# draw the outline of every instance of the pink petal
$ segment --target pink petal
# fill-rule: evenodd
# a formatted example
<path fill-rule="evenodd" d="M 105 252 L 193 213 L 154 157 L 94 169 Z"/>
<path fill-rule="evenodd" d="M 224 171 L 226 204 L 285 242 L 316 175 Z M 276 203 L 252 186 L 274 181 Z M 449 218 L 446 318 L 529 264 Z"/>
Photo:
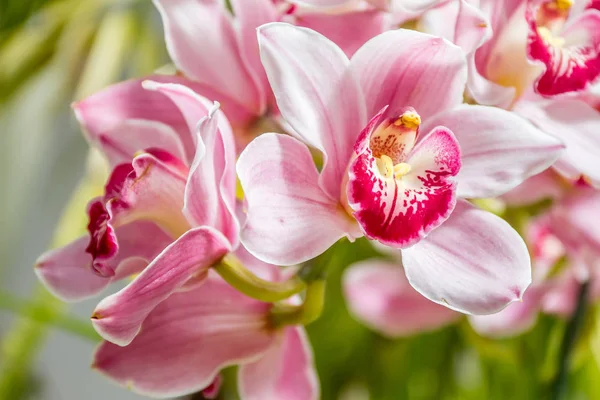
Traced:
<path fill-rule="evenodd" d="M 94 327 L 103 338 L 121 346 L 128 345 L 138 333 L 144 320 L 156 306 L 166 299 L 189 279 L 196 275 L 202 275 L 220 258 L 230 251 L 229 242 L 218 232 L 207 226 L 190 230 L 170 245 L 133 281 L 124 289 L 102 300 L 95 309 L 92 319 Z"/>
<path fill-rule="evenodd" d="M 195 142 L 197 138 L 194 134 L 197 130 L 197 126 L 200 120 L 206 117 L 213 106 L 212 102 L 206 98 L 201 96 L 193 90 L 186 86 L 178 84 L 168 83 L 162 83 L 149 80 L 142 81 L 142 86 L 150 92 L 159 92 L 163 94 L 175 104 L 184 118 L 187 125 L 188 130 L 193 136 Z"/>
<path fill-rule="evenodd" d="M 543 311 L 548 314 L 566 317 L 571 316 L 577 306 L 577 299 L 578 291 L 581 285 L 575 278 L 571 276 L 567 279 L 563 279 L 557 283 L 555 287 L 551 288 L 543 299 L 542 302 Z"/>
<path fill-rule="evenodd" d="M 401 11 L 414 14 L 418 17 L 418 14 L 428 9 L 449 0 L 367 0 L 367 2 L 380 9 L 397 13 L 401 12 Z"/>
<path fill-rule="evenodd" d="M 592 250 L 596 255 L 600 255 L 600 226 L 597 221 L 600 221 L 600 192 L 589 188 L 579 188 L 561 201 L 554 204 L 548 215 L 551 231 L 569 249 L 572 257 L 583 251 Z"/>
<path fill-rule="evenodd" d="M 296 14 L 296 25 L 306 27 L 314 30 L 322 34 L 335 43 L 350 57 L 365 43 L 370 39 L 383 32 L 384 28 L 384 13 L 377 10 L 358 10 L 345 13 L 335 14 L 313 12 L 299 13 Z"/>
<path fill-rule="evenodd" d="M 89 243 L 89 237 L 83 237 L 61 248 L 44 253 L 37 261 L 35 271 L 38 277 L 50 292 L 61 299 L 70 302 L 80 301 L 100 293 L 109 283 L 140 271 L 173 240 L 152 222 L 138 221 L 117 228 L 115 233 L 119 240 L 118 252 L 107 263 L 106 268 L 117 272 L 112 278 L 99 276 L 92 270 L 92 256 L 85 251 Z"/>
<path fill-rule="evenodd" d="M 304 141 L 322 151 L 324 155 L 324 165 L 320 179 L 322 187 L 332 199 L 338 199 L 343 178 L 352 153 L 352 145 L 366 121 L 362 99 L 358 85 L 348 71 L 348 59 L 339 47 L 315 31 L 282 23 L 271 23 L 261 27 L 258 32 L 261 58 L 282 115 L 299 137 Z"/>
<path fill-rule="evenodd" d="M 508 76 L 508 80 L 515 80 L 513 74 L 520 76 L 525 80 L 530 78 L 530 73 L 535 73 L 535 69 L 530 66 L 525 55 L 527 28 L 524 16 L 525 0 L 485 0 L 480 3 L 480 8 L 489 20 L 488 24 L 492 33 L 486 42 L 481 45 L 469 61 L 469 71 L 468 90 L 473 99 L 480 104 L 497 106 L 503 108 L 508 108 L 513 101 L 517 92 L 516 88 L 506 82 L 503 86 L 497 83 Z"/>
<path fill-rule="evenodd" d="M 278 399 L 295 400 L 317 400 L 319 396 L 319 384 L 314 365 L 311 348 L 303 328 L 299 327 L 287 327 L 280 335 L 277 342 L 258 360 L 252 363 L 242 365 L 239 369 L 239 385 L 240 397 L 246 400 L 274 400 Z"/>
<path fill-rule="evenodd" d="M 422 332 L 434 330 L 454 322 L 459 318 L 460 314 L 427 299 L 411 287 L 407 280 L 403 269 L 400 263 L 394 264 L 386 261 L 368 260 L 353 265 L 346 272 L 343 279 L 343 286 L 346 301 L 350 311 L 355 317 L 371 328 L 389 337 L 397 337 L 413 335 Z"/>
<path fill-rule="evenodd" d="M 323 8 L 332 8 L 342 6 L 349 4 L 353 2 L 353 0 L 290 0 L 290 2 L 296 4 L 304 6 Z"/>
<path fill-rule="evenodd" d="M 540 302 L 544 292 L 544 286 L 531 285 L 526 291 L 521 302 L 515 302 L 510 304 L 505 308 L 497 313 L 488 315 L 474 315 L 469 317 L 470 322 L 475 331 L 484 336 L 493 337 L 509 337 L 518 335 L 527 331 L 535 325 L 540 308 Z"/>
<path fill-rule="evenodd" d="M 104 341 L 95 353 L 93 367 L 110 378 L 138 393 L 154 397 L 174 397 L 186 395 L 209 387 L 221 369 L 227 366 L 256 360 L 274 344 L 275 335 L 267 326 L 267 315 L 270 305 L 253 300 L 243 295 L 218 278 L 209 278 L 202 286 L 194 290 L 174 294 L 155 308 L 144 322 L 140 333 L 126 348 Z"/>
<path fill-rule="evenodd" d="M 144 79 L 135 79 L 113 85 L 82 100 L 73 104 L 73 108 L 78 119 L 88 137 L 93 143 L 97 143 L 99 135 L 105 134 L 130 119 L 156 121 L 171 127 L 178 135 L 185 150 L 189 151 L 188 156 L 192 157 L 194 148 L 190 132 L 181 114 L 175 105 L 166 97 L 159 93 L 149 92 L 143 88 L 141 83 Z M 195 84 L 181 77 L 155 75 L 146 78 L 159 82 L 171 82 L 191 86 Z M 113 140 L 120 139 L 119 145 L 128 148 L 128 135 L 118 138 L 109 134 Z M 144 149 L 152 146 L 145 145 L 136 150 Z"/>
<path fill-rule="evenodd" d="M 272 0 L 254 0 L 251 6 L 247 6 L 247 1 L 243 0 L 232 0 L 231 3 L 237 26 L 237 36 L 242 58 L 256 83 L 261 99 L 261 109 L 266 109 L 268 101 L 272 96 L 267 77 L 261 62 L 259 48 L 256 31 L 261 25 L 271 22 L 278 21 L 280 13 L 276 3 Z"/>
<path fill-rule="evenodd" d="M 368 115 L 373 115 L 384 106 L 389 105 L 392 115 L 406 107 L 413 107 L 425 121 L 434 114 L 462 103 L 463 95 L 467 78 L 467 66 L 465 56 L 461 49 L 445 40 L 415 31 L 401 29 L 386 32 L 374 38 L 357 51 L 351 61 L 351 67 L 359 80 L 365 95 Z"/>
<path fill-rule="evenodd" d="M 463 105 L 438 115 L 425 123 L 422 129 L 439 125 L 445 126 L 455 134 L 461 147 L 462 167 L 457 179 L 458 183 L 458 196 L 466 198 L 493 197 L 502 194 L 515 187 L 529 177 L 541 172 L 553 164 L 562 152 L 564 147 L 557 139 L 535 128 L 527 121 L 514 113 L 491 107 Z"/>
<path fill-rule="evenodd" d="M 89 242 L 89 237 L 85 236 L 63 247 L 46 252 L 36 261 L 35 270 L 37 276 L 47 289 L 55 296 L 64 301 L 71 302 L 79 301 L 98 294 L 111 283 L 112 278 L 97 275 L 91 268 L 92 258 L 85 250 Z"/>
<path fill-rule="evenodd" d="M 543 131 L 556 137 L 565 143 L 566 149 L 554 166 L 559 173 L 570 179 L 576 180 L 583 175 L 596 187 L 600 187 L 600 170 L 598 166 L 598 154 L 600 154 L 600 114 L 585 103 L 574 99 L 558 99 L 547 103 L 520 103 L 517 107 L 516 111 L 527 118 Z"/>
<path fill-rule="evenodd" d="M 504 108 L 509 106 L 515 94 L 514 88 L 502 86 L 488 80 L 481 74 L 486 72 L 488 60 L 480 56 L 489 42 L 494 40 L 493 32 L 499 32 L 492 29 L 485 7 L 487 3 L 481 4 L 479 8 L 465 0 L 447 2 L 442 6 L 430 10 L 423 15 L 419 22 L 419 26 L 423 28 L 424 32 L 443 37 L 460 46 L 467 55 L 468 65 L 468 79 L 467 88 L 470 96 L 479 104 L 492 105 Z M 501 0 L 497 0 L 496 3 L 505 3 Z"/>
<path fill-rule="evenodd" d="M 216 105 L 198 124 L 197 152 L 190 171 L 185 193 L 184 214 L 198 226 L 209 226 L 213 227 L 225 235 L 234 248 L 238 246 L 239 226 L 235 214 L 236 179 L 235 174 L 235 145 L 232 132 L 225 117 Z"/>
<path fill-rule="evenodd" d="M 562 33 L 564 40 L 564 45 L 557 45 L 550 42 L 541 34 L 535 18 L 537 8 L 528 8 L 527 17 L 529 26 L 528 43 L 528 55 L 529 59 L 541 62 L 545 67 L 545 71 L 538 79 L 536 83 L 536 91 L 542 95 L 549 96 L 570 92 L 581 91 L 589 87 L 600 75 L 600 13 L 596 10 L 590 10 L 571 22 Z"/>
<path fill-rule="evenodd" d="M 231 16 L 221 1 L 174 0 L 153 0 L 162 17 L 165 30 L 165 39 L 169 53 L 174 62 L 183 73 L 190 78 L 212 88 L 221 95 L 215 100 L 232 99 L 257 115 L 261 114 L 264 103 L 254 81 L 242 59 Z"/>
<path fill-rule="evenodd" d="M 242 230 L 241 240 L 248 251 L 263 261 L 280 265 L 291 265 L 306 261 L 322 253 L 339 239 L 353 230 L 352 222 L 339 203 L 330 199 L 319 186 L 318 181 L 319 175 L 307 147 L 297 140 L 288 136 L 267 132 L 251 142 L 239 157 L 237 167 L 238 176 L 244 191 L 247 204 L 247 220 Z"/>
<path fill-rule="evenodd" d="M 175 157 L 181 160 L 186 160 L 186 153 L 182 143 L 178 135 L 173 128 L 161 122 L 141 119 L 128 119 L 104 132 L 98 133 L 97 137 L 100 147 L 106 156 L 111 166 L 113 167 L 121 163 L 130 162 L 134 157 L 137 152 L 150 148 L 159 148 L 170 153 Z"/>
<path fill-rule="evenodd" d="M 387 245 L 399 248 L 408 247 L 427 235 L 430 231 L 440 225 L 451 213 L 456 202 L 455 191 L 456 184 L 452 178 L 457 174 L 460 168 L 460 150 L 452 132 L 442 127 L 438 127 L 431 131 L 412 151 L 406 160 L 394 160 L 394 164 L 405 161 L 411 167 L 410 172 L 400 178 L 384 177 L 379 170 L 377 154 L 373 154 L 369 147 L 350 164 L 347 194 L 349 206 L 354 210 L 354 215 L 367 236 Z"/>
<path fill-rule="evenodd" d="M 408 280 L 415 289 L 431 300 L 463 313 L 484 314 L 498 312 L 512 302 L 521 298 L 525 290 L 531 281 L 531 268 L 529 255 L 524 242 L 514 229 L 499 217 L 476 208 L 460 200 L 450 218 L 426 238 L 412 247 L 402 251 L 403 262 Z"/>
<path fill-rule="evenodd" d="M 485 14 L 478 8 L 464 0 L 448 2 L 442 6 L 430 10 L 419 20 L 419 26 L 423 28 L 423 31 L 446 39 L 462 48 L 465 53 L 471 54 L 492 36 L 492 31 L 487 18 Z"/>
<path fill-rule="evenodd" d="M 532 176 L 510 191 L 502 195 L 502 200 L 506 202 L 508 205 L 517 207 L 531 205 L 536 203 L 545 199 L 558 199 L 563 193 L 564 188 L 556 172 L 552 169 L 548 169 L 542 173 Z"/>

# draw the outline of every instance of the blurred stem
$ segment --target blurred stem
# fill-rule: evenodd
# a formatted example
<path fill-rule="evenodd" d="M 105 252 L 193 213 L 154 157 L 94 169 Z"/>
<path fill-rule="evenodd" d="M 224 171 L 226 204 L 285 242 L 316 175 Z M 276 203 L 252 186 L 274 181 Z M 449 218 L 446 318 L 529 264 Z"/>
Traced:
<path fill-rule="evenodd" d="M 8 293 L 0 292 L 0 310 L 7 310 L 19 315 L 26 317 L 32 321 L 43 324 L 53 326 L 62 330 L 83 338 L 96 342 L 101 339 L 88 321 L 85 321 L 65 315 L 58 311 L 61 307 L 57 300 L 52 300 L 52 307 L 49 307 L 47 300 L 42 303 L 36 302 L 29 302 L 18 298 Z M 41 294 L 39 297 L 46 297 Z"/>
<path fill-rule="evenodd" d="M 288 325 L 307 325 L 315 321 L 321 314 L 324 306 L 325 292 L 325 280 L 316 280 L 309 283 L 307 287 L 304 301 L 301 305 L 276 304 L 271 313 L 271 319 L 275 327 L 280 327 Z"/>
<path fill-rule="evenodd" d="M 575 344 L 584 321 L 585 312 L 587 308 L 587 296 L 590 284 L 589 280 L 580 285 L 577 301 L 576 309 L 574 313 L 567 323 L 560 349 L 558 360 L 558 370 L 551 386 L 551 399 L 556 400 L 564 398 L 567 385 L 567 380 L 571 354 Z"/>
<path fill-rule="evenodd" d="M 213 268 L 223 279 L 236 289 L 250 297 L 261 301 L 272 302 L 283 300 L 288 298 L 302 291 L 306 286 L 303 280 L 296 276 L 282 282 L 274 282 L 261 279 L 249 270 L 232 254 L 228 254 Z"/>
<path fill-rule="evenodd" d="M 35 358 L 43 343 L 47 332 L 47 326 L 38 323 L 28 318 L 19 318 L 11 329 L 3 339 L 2 343 L 1 354 L 2 365 L 0 368 L 0 399 L 17 399 L 24 390 L 28 384 L 29 373 Z M 52 304 L 57 301 L 47 292 L 41 287 L 35 296 L 35 301 L 45 304 Z M 59 314 L 62 311 L 57 307 L 53 307 L 48 311 L 55 315 Z M 2 299 L 3 304 L 6 303 L 6 299 Z"/>

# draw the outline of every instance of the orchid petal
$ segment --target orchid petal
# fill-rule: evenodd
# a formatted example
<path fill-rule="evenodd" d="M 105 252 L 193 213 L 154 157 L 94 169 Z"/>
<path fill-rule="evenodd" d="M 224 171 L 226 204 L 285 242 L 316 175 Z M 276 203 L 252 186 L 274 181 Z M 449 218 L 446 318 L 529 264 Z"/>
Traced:
<path fill-rule="evenodd" d="M 580 255 L 582 251 L 586 251 L 590 249 L 596 254 L 600 254 L 600 227 L 597 222 L 600 218 L 600 192 L 591 188 L 580 188 L 560 201 L 556 203 L 548 214 L 550 227 L 552 232 L 570 251 L 571 256 Z"/>
<path fill-rule="evenodd" d="M 322 34 L 338 45 L 345 53 L 349 58 L 366 42 L 384 31 L 384 14 L 377 10 L 358 10 L 345 13 L 336 14 L 322 13 L 297 13 L 295 24 L 301 26 L 312 29 Z"/>
<path fill-rule="evenodd" d="M 308 260 L 322 253 L 339 239 L 347 234 L 351 221 L 339 203 L 330 199 L 318 185 L 318 173 L 307 147 L 297 140 L 288 136 L 268 132 L 256 138 L 247 146 L 238 159 L 237 172 L 244 191 L 248 210 L 247 220 L 242 230 L 241 240 L 248 251 L 263 261 L 281 265 L 292 265 Z"/>
<path fill-rule="evenodd" d="M 502 195 L 502 200 L 511 206 L 520 207 L 534 204 L 540 201 L 547 199 L 555 200 L 562 196 L 564 189 L 556 172 L 552 169 L 548 169 L 541 173 L 528 178 L 519 185 L 510 191 Z"/>
<path fill-rule="evenodd" d="M 165 39 L 169 53 L 174 62 L 183 73 L 190 78 L 212 88 L 221 95 L 216 100 L 222 101 L 221 96 L 227 99 L 233 99 L 249 110 L 258 115 L 262 113 L 261 104 L 261 96 L 241 57 L 231 16 L 222 2 L 212 0 L 208 1 L 186 0 L 154 0 L 154 3 L 161 15 L 165 29 Z"/>
<path fill-rule="evenodd" d="M 175 105 L 166 97 L 159 93 L 150 93 L 142 87 L 142 79 L 136 79 L 115 84 L 84 99 L 73 104 L 75 114 L 84 131 L 93 143 L 97 143 L 99 135 L 105 134 L 130 119 L 156 121 L 172 128 L 178 135 L 184 149 L 194 149 L 191 135 L 181 114 Z M 193 86 L 194 83 L 182 77 L 154 75 L 147 78 L 157 82 L 167 82 Z M 119 140 L 124 144 L 128 141 L 126 136 Z M 142 146 L 139 150 L 152 146 Z"/>
<path fill-rule="evenodd" d="M 174 294 L 155 308 L 144 322 L 140 333 L 126 348 L 104 341 L 95 352 L 93 367 L 108 377 L 138 393 L 155 397 L 168 398 L 186 395 L 209 387 L 223 367 L 253 361 L 262 355 L 275 342 L 275 335 L 267 326 L 267 315 L 270 305 L 248 298 L 217 278 L 209 278 L 202 286 L 194 290 Z"/>
<path fill-rule="evenodd" d="M 234 212 L 236 191 L 235 170 L 235 146 L 232 132 L 223 113 L 218 110 L 218 104 L 198 124 L 197 152 L 190 171 L 185 193 L 184 214 L 198 226 L 212 226 L 227 237 L 233 248 L 238 246 L 239 226 Z"/>
<path fill-rule="evenodd" d="M 515 336 L 525 332 L 534 326 L 541 306 L 540 302 L 544 292 L 543 286 L 532 285 L 525 293 L 521 302 L 515 302 L 510 304 L 498 313 L 487 315 L 475 315 L 469 316 L 470 323 L 474 330 L 481 335 L 490 337 L 501 338 Z"/>
<path fill-rule="evenodd" d="M 411 287 L 400 264 L 393 264 L 387 261 L 367 260 L 352 265 L 346 272 L 343 278 L 343 286 L 346 301 L 350 311 L 356 318 L 371 328 L 389 337 L 397 337 L 408 336 L 422 332 L 434 330 L 454 322 L 460 318 L 460 314 L 427 299 Z"/>
<path fill-rule="evenodd" d="M 600 154 L 600 113 L 585 103 L 574 99 L 558 99 L 544 104 L 536 104 L 530 103 L 518 105 L 516 111 L 528 119 L 543 131 L 556 137 L 565 143 L 566 149 L 554 166 L 559 173 L 570 179 L 576 180 L 582 175 L 588 179 L 595 187 L 600 187 L 600 170 L 598 166 L 598 154 Z"/>
<path fill-rule="evenodd" d="M 267 101 L 272 95 L 266 74 L 261 62 L 259 48 L 256 31 L 261 25 L 271 22 L 276 21 L 280 18 L 277 4 L 271 0 L 254 0 L 249 8 L 246 0 L 231 0 L 232 9 L 238 26 L 237 33 L 238 41 L 242 57 L 247 66 L 249 71 L 257 83 L 257 90 L 259 91 L 261 100 L 260 107 L 264 110 L 267 106 Z"/>
<path fill-rule="evenodd" d="M 425 121 L 434 114 L 462 103 L 467 77 L 467 65 L 464 53 L 460 48 L 443 39 L 411 30 L 398 29 L 381 34 L 369 41 L 351 58 L 351 68 L 359 80 L 365 96 L 368 115 L 373 115 L 384 106 L 389 105 L 391 113 L 395 113 L 408 106 L 413 107 Z"/>
<path fill-rule="evenodd" d="M 99 276 L 92 270 L 92 257 L 85 251 L 90 241 L 88 236 L 80 238 L 61 248 L 52 250 L 45 253 L 37 260 L 35 271 L 38 277 L 49 291 L 62 300 L 70 302 L 80 301 L 98 294 L 109 284 L 115 280 L 123 278 L 131 274 L 139 272 L 171 242 L 171 238 L 153 223 L 143 221 L 139 221 L 116 228 L 115 234 L 119 239 L 119 248 L 115 256 L 108 260 L 106 268 L 115 271 L 115 275 L 111 278 Z"/>
<path fill-rule="evenodd" d="M 419 21 L 420 27 L 424 28 L 423 31 L 446 39 L 462 48 L 466 54 L 471 54 L 492 36 L 492 31 L 488 21 L 484 13 L 478 8 L 464 0 L 458 1 L 448 2 L 441 6 L 428 11 Z M 456 23 L 447 23 L 451 21 Z"/>
<path fill-rule="evenodd" d="M 438 115 L 425 123 L 422 129 L 439 125 L 445 126 L 455 134 L 461 147 L 462 167 L 457 179 L 458 183 L 458 196 L 465 198 L 492 197 L 500 195 L 512 189 L 529 177 L 541 172 L 554 163 L 561 153 L 564 147 L 557 139 L 537 129 L 518 115 L 501 109 L 483 106 L 463 105 Z"/>
<path fill-rule="evenodd" d="M 265 24 L 258 30 L 261 58 L 282 115 L 296 133 L 302 140 L 324 152 L 324 164 L 320 179 L 322 187 L 332 199 L 340 199 L 340 188 L 352 151 L 352 146 L 356 137 L 366 122 L 366 117 L 361 94 L 357 83 L 348 71 L 349 62 L 342 50 L 329 40 L 315 31 L 282 23 Z"/>
<path fill-rule="evenodd" d="M 240 397 L 246 400 L 274 400 L 278 399 L 295 400 L 317 400 L 319 396 L 319 385 L 313 360 L 311 348 L 303 328 L 290 326 L 285 328 L 280 334 L 277 343 L 270 348 L 260 359 L 252 363 L 241 365 L 238 373 Z"/>
<path fill-rule="evenodd" d="M 301 6 L 305 6 L 319 8 L 333 8 L 343 6 L 351 3 L 355 0 L 290 0 L 291 3 L 296 4 Z"/>
<path fill-rule="evenodd" d="M 141 119 L 128 119 L 119 124 L 107 131 L 98 134 L 97 136 L 100 147 L 108 159 L 110 166 L 113 167 L 121 163 L 130 162 L 139 151 L 151 148 L 159 148 L 170 153 L 175 157 L 181 160 L 186 160 L 186 153 L 182 143 L 177 133 L 169 126 L 161 122 Z"/>
<path fill-rule="evenodd" d="M 513 301 L 520 299 L 531 280 L 531 268 L 529 254 L 524 242 L 515 230 L 502 219 L 488 212 L 475 208 L 464 201 L 459 201 L 450 218 L 423 240 L 411 247 L 402 251 L 403 262 L 408 280 L 414 288 L 430 300 L 461 312 L 471 314 L 487 314 L 497 312 Z"/>
<path fill-rule="evenodd" d="M 192 133 L 196 132 L 199 121 L 207 116 L 213 105 L 213 103 L 200 95 L 188 87 L 183 85 L 168 83 L 162 83 L 149 80 L 142 81 L 142 86 L 150 92 L 159 92 L 163 94 L 175 104 L 186 121 L 189 132 Z M 192 139 L 196 140 L 195 135 Z"/>
<path fill-rule="evenodd" d="M 102 337 L 111 342 L 121 346 L 128 345 L 137 335 L 144 320 L 153 309 L 178 289 L 189 279 L 196 275 L 202 275 L 219 259 L 231 250 L 228 241 L 219 232 L 207 227 L 191 229 L 170 245 L 159 255 L 153 260 L 151 264 L 126 287 L 120 291 L 102 300 L 96 308 L 92 317 L 92 321 L 95 328 Z"/>

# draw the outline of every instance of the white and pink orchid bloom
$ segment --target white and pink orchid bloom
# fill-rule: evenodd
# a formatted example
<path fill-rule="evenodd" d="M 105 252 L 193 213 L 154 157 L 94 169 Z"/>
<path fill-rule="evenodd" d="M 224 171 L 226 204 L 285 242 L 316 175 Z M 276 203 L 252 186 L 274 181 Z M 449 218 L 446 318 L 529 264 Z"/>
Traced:
<path fill-rule="evenodd" d="M 313 362 L 312 351 L 302 326 L 273 327 L 269 313 L 273 305 L 252 299 L 237 291 L 211 271 L 205 281 L 198 287 L 173 294 L 154 309 L 143 322 L 141 331 L 129 345 L 122 347 L 106 341 L 99 346 L 94 356 L 93 367 L 116 382 L 138 393 L 158 398 L 182 396 L 199 391 L 214 397 L 218 392 L 221 368 L 233 365 L 240 365 L 238 376 L 240 396 L 243 400 L 283 399 L 298 400 L 316 400 L 319 396 L 319 386 Z"/>
<path fill-rule="evenodd" d="M 162 301 L 189 282 L 200 283 L 212 265 L 226 254 L 237 249 L 239 242 L 239 224 L 235 211 L 235 148 L 231 127 L 221 111 L 187 87 L 176 84 L 147 81 L 142 84 L 138 81 L 118 85 L 76 104 L 76 111 L 92 143 L 104 151 L 113 166 L 113 171 L 106 184 L 104 197 L 92 200 L 88 209 L 90 218 L 88 239 L 82 238 L 62 249 L 52 251 L 40 257 L 36 270 L 41 279 L 54 293 L 67 300 L 77 300 L 97 294 L 112 281 L 138 273 L 137 277 L 123 289 L 99 302 L 93 316 L 94 326 L 104 338 L 120 345 L 126 345 L 134 338 L 146 316 Z M 97 117 L 112 107 L 110 101 L 115 93 L 131 89 L 131 85 L 143 85 L 148 96 L 140 98 L 140 102 L 122 109 L 120 114 L 112 115 L 114 124 L 102 119 L 105 130 L 101 129 Z M 157 118 L 168 110 L 172 125 L 139 117 Z M 191 154 L 185 144 L 191 144 L 197 151 Z"/>
<path fill-rule="evenodd" d="M 246 197 L 248 216 L 242 232 L 242 242 L 251 253 L 267 262 L 288 265 L 305 261 L 321 253 L 342 237 L 356 238 L 363 235 L 403 250 L 407 276 L 412 285 L 429 299 L 461 311 L 476 313 L 492 312 L 519 298 L 530 281 L 529 259 L 523 242 L 507 223 L 492 215 L 474 208 L 456 197 L 487 197 L 500 194 L 514 187 L 527 177 L 547 168 L 556 158 L 563 147 L 558 141 L 536 129 L 514 114 L 486 107 L 462 105 L 462 94 L 466 83 L 467 65 L 462 50 L 443 39 L 412 31 L 400 30 L 387 32 L 369 41 L 349 60 L 335 44 L 316 32 L 281 23 L 272 23 L 259 28 L 261 56 L 283 117 L 295 132 L 295 137 L 267 133 L 250 143 L 238 160 L 237 170 Z M 323 153 L 324 165 L 319 173 L 305 144 L 313 146 Z"/>
<path fill-rule="evenodd" d="M 534 0 L 482 0 L 478 1 L 460 0 L 428 12 L 424 17 L 422 27 L 427 31 L 444 37 L 461 46 L 469 56 L 469 94 L 480 104 L 493 105 L 513 110 L 529 120 L 540 129 L 556 137 L 565 143 L 567 149 L 553 167 L 568 179 L 576 180 L 583 176 L 596 186 L 600 185 L 600 175 L 595 165 L 596 156 L 600 150 L 600 113 L 581 98 L 558 96 L 562 94 L 579 93 L 579 97 L 597 81 L 600 74 L 600 15 L 597 2 L 582 1 Z M 554 37 L 556 29 L 562 29 L 563 37 Z"/>
<path fill-rule="evenodd" d="M 201 87 L 194 89 L 197 93 L 220 102 L 237 135 L 240 149 L 257 133 L 259 119 L 276 110 L 272 93 L 260 60 L 255 30 L 262 24 L 282 20 L 308 26 L 320 31 L 341 45 L 350 54 L 370 38 L 384 30 L 383 13 L 376 10 L 353 7 L 341 14 L 322 13 L 317 10 L 307 10 L 276 0 L 254 0 L 250 6 L 245 0 L 231 0 L 232 11 L 228 10 L 224 0 L 153 0 L 162 17 L 168 51 L 178 70 Z"/>

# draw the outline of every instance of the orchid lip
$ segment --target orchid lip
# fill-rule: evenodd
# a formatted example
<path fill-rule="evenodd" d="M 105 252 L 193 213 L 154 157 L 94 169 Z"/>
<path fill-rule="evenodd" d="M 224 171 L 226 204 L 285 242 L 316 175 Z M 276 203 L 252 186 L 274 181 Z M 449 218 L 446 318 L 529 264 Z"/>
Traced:
<path fill-rule="evenodd" d="M 367 237 L 397 248 L 403 248 L 413 244 L 445 220 L 454 207 L 456 183 L 454 179 L 460 167 L 460 149 L 452 132 L 443 127 L 436 127 L 417 143 L 417 139 L 421 118 L 413 108 L 408 107 L 395 118 L 381 119 L 385 109 L 381 110 L 371 121 L 360 135 L 355 148 L 356 156 L 350 164 L 346 195 L 347 206 Z"/>

